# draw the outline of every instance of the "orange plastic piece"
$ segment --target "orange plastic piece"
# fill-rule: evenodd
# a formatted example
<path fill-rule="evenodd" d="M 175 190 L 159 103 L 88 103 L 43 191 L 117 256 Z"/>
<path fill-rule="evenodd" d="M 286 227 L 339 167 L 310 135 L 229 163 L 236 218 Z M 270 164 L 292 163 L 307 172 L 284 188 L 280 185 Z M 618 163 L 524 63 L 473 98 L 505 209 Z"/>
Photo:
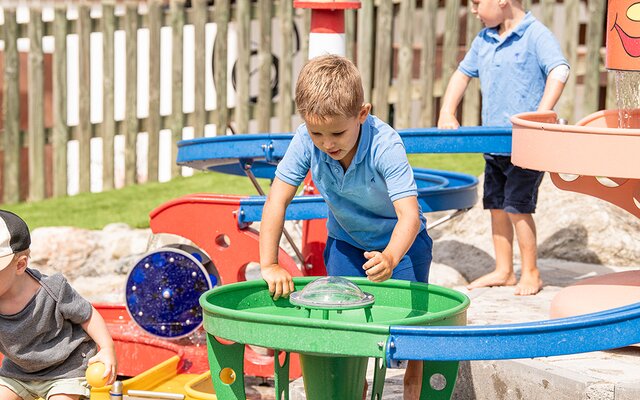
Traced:
<path fill-rule="evenodd" d="M 606 61 L 606 69 L 634 71 L 640 70 L 640 34 L 640 5 L 637 0 L 608 0 L 606 48 L 607 46 Z"/>
<path fill-rule="evenodd" d="M 526 168 L 551 172 L 552 182 L 561 189 L 590 195 L 602 199 L 618 206 L 640 218 L 640 163 L 638 159 L 640 152 L 640 110 L 632 110 L 630 120 L 632 124 L 630 129 L 618 129 L 618 110 L 594 112 L 574 125 L 564 125 L 556 124 L 557 116 L 553 111 L 524 113 L 512 117 L 513 128 L 512 143 L 512 160 L 515 165 Z M 561 174 L 580 175 L 567 180 Z"/>
<path fill-rule="evenodd" d="M 247 266 L 253 262 L 259 263 L 259 236 L 257 231 L 251 228 L 240 228 L 237 222 L 236 214 L 240 206 L 240 200 L 245 197 L 203 193 L 187 195 L 170 201 L 158 207 L 150 213 L 150 226 L 153 233 L 170 233 L 189 239 L 209 256 L 218 271 L 220 278 L 220 284 L 234 283 L 246 280 L 245 274 Z M 303 276 L 293 258 L 280 248 L 278 256 L 280 265 L 289 271 L 292 276 Z"/>

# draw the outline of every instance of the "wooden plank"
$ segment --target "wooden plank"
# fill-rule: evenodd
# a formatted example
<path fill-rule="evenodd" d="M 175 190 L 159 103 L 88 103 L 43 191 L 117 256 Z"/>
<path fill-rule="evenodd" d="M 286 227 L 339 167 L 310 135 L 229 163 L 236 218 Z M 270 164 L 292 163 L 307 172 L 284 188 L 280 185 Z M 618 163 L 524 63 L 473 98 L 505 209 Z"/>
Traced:
<path fill-rule="evenodd" d="M 603 1 L 590 1 L 587 3 L 589 19 L 586 32 L 586 40 L 587 52 L 585 61 L 584 90 L 587 95 L 583 97 L 583 105 L 582 109 L 585 115 L 592 113 L 598 110 L 599 106 L 600 73 L 601 72 L 600 65 L 602 66 L 600 53 L 603 34 L 602 27 L 602 22 L 605 17 L 605 6 Z"/>
<path fill-rule="evenodd" d="M 438 0 L 424 0 L 421 16 L 422 46 L 420 65 L 420 79 L 419 83 L 421 102 L 421 126 L 428 127 L 434 124 L 435 105 L 434 98 L 435 67 L 436 61 L 436 25 L 438 6 Z"/>
<path fill-rule="evenodd" d="M 28 148 L 29 182 L 28 201 L 38 201 L 45 198 L 45 177 L 44 154 L 45 135 L 44 128 L 44 59 L 42 45 L 42 18 L 41 9 L 37 7 L 30 8 L 29 29 L 28 86 Z"/>
<path fill-rule="evenodd" d="M 480 99 L 480 84 L 479 79 L 472 79 L 469 84 L 462 102 L 462 119 L 461 124 L 465 126 L 475 126 L 480 125 L 480 117 L 479 112 L 481 104 Z M 467 12 L 467 17 L 466 22 L 467 26 L 466 35 L 466 45 L 467 51 L 471 46 L 472 42 L 482 27 L 481 21 L 471 12 Z"/>
<path fill-rule="evenodd" d="M 373 73 L 373 59 L 374 53 L 373 49 L 375 20 L 374 19 L 374 4 L 373 0 L 363 0 L 361 3 L 361 8 L 358 13 L 357 64 L 361 74 L 363 85 L 365 102 L 372 102 Z"/>
<path fill-rule="evenodd" d="M 115 21 L 114 13 L 115 0 L 102 2 L 102 26 L 103 48 L 103 120 L 101 129 L 103 166 L 102 176 L 103 190 L 110 190 L 114 188 L 114 146 L 115 128 L 114 105 L 114 43 Z"/>
<path fill-rule="evenodd" d="M 259 83 L 258 106 L 258 112 L 257 119 L 259 132 L 270 132 L 270 105 L 272 102 L 271 79 L 271 65 L 272 61 L 271 48 L 271 23 L 272 15 L 271 0 L 258 0 L 259 7 L 260 11 L 258 21 L 259 19 L 260 34 L 258 56 L 259 63 L 258 78 Z"/>
<path fill-rule="evenodd" d="M 299 31 L 301 43 L 301 55 L 302 53 L 304 63 L 308 62 L 309 48 L 309 38 L 311 22 L 311 9 L 297 9 L 301 16 L 301 22 Z"/>
<path fill-rule="evenodd" d="M 215 39 L 214 52 L 214 82 L 216 90 L 216 107 L 218 111 L 216 123 L 216 135 L 225 135 L 227 130 L 228 122 L 227 91 L 227 76 L 228 58 L 227 41 L 230 12 L 230 5 L 229 0 L 217 0 L 215 3 L 215 10 L 217 31 Z"/>
<path fill-rule="evenodd" d="M 205 93 L 206 71 L 205 67 L 206 57 L 205 27 L 207 15 L 207 0 L 192 0 L 192 5 L 194 20 L 194 33 L 195 37 L 194 44 L 195 53 L 194 62 L 195 66 L 194 71 L 195 76 L 194 105 L 194 114 L 195 118 L 193 127 L 194 131 L 194 137 L 204 137 L 204 130 L 206 113 L 205 104 Z"/>
<path fill-rule="evenodd" d="M 577 50 L 579 34 L 579 0 L 564 0 L 565 11 L 564 36 L 561 44 L 564 54 L 568 61 L 570 66 L 575 67 L 577 64 Z M 574 69 L 574 73 L 570 74 L 569 78 L 566 84 L 562 95 L 556 108 L 558 111 L 558 117 L 567 119 L 571 123 L 576 120 L 574 118 L 576 85 L 576 74 Z"/>
<path fill-rule="evenodd" d="M 345 57 L 355 62 L 354 53 L 355 49 L 356 37 L 356 10 L 350 9 L 344 11 L 345 29 Z"/>
<path fill-rule="evenodd" d="M 457 59 L 459 50 L 458 37 L 459 39 L 459 20 L 460 0 L 445 0 L 445 7 L 446 11 L 442 62 L 442 77 L 441 81 L 442 88 L 438 92 L 443 94 L 451 76 L 456 69 L 458 63 Z"/>
<path fill-rule="evenodd" d="M 147 175 L 149 182 L 158 182 L 159 155 L 160 115 L 160 74 L 161 52 L 160 24 L 162 13 L 162 0 L 150 0 L 148 3 L 149 35 L 149 112 L 148 118 L 149 122 L 147 133 L 148 137 Z"/>
<path fill-rule="evenodd" d="M 293 70 L 292 72 L 293 58 L 292 52 L 293 46 L 293 4 L 292 0 L 281 0 L 280 4 L 281 40 L 281 49 L 279 57 L 279 69 L 280 73 L 278 118 L 281 132 L 289 132 L 292 130 L 291 117 L 293 113 L 292 100 L 292 80 Z"/>
<path fill-rule="evenodd" d="M 376 48 L 374 74 L 373 103 L 373 111 L 382 121 L 388 121 L 389 115 L 389 108 L 388 97 L 391 74 L 392 52 L 391 42 L 392 36 L 393 4 L 388 1 L 383 1 L 378 8 L 376 27 Z"/>
<path fill-rule="evenodd" d="M 249 117 L 250 96 L 249 92 L 250 64 L 249 64 L 251 48 L 250 31 L 251 22 L 249 10 L 250 10 L 250 0 L 237 0 L 237 23 L 238 57 L 236 63 L 236 91 L 237 91 L 235 112 L 236 111 L 235 119 L 237 126 L 237 133 L 248 133 L 249 129 Z"/>
<path fill-rule="evenodd" d="M 18 27 L 16 21 L 16 11 L 12 8 L 4 8 L 4 39 L 4 72 L 3 95 L 3 121 L 4 125 L 3 140 L 3 203 L 17 203 L 20 199 L 20 95 L 19 86 L 20 74 L 19 57 L 17 46 Z"/>
<path fill-rule="evenodd" d="M 413 21 L 416 5 L 414 0 L 406 0 L 401 3 L 398 21 L 400 36 L 400 44 L 398 56 L 398 90 L 402 94 L 399 98 L 395 108 L 395 120 L 394 126 L 398 129 L 410 128 L 411 124 L 412 95 L 410 95 L 412 91 L 413 47 Z"/>
<path fill-rule="evenodd" d="M 52 69 L 53 113 L 54 119 L 52 143 L 53 159 L 53 197 L 65 196 L 67 193 L 67 143 L 69 139 L 67 124 L 67 48 L 66 44 L 67 32 L 66 6 L 57 5 L 55 9 L 54 23 L 54 32 L 55 50 L 52 55 Z"/>
<path fill-rule="evenodd" d="M 137 147 L 138 122 L 137 111 L 137 32 L 138 6 L 137 2 L 132 1 L 128 1 L 125 6 L 125 55 L 126 68 L 125 119 L 125 149 L 124 153 L 125 163 L 125 186 L 129 186 L 135 184 L 137 180 Z"/>
<path fill-rule="evenodd" d="M 184 125 L 183 98 L 183 42 L 184 12 L 185 0 L 171 0 L 170 7 L 170 18 L 172 30 L 172 111 L 170 118 L 169 127 L 172 131 L 171 148 L 171 158 L 172 162 L 171 175 L 173 177 L 179 176 L 182 168 L 176 164 L 177 156 L 177 144 L 182 138 L 182 134 Z"/>
<path fill-rule="evenodd" d="M 540 6 L 541 10 L 540 15 L 541 15 L 540 19 L 542 23 L 550 29 L 554 28 L 553 27 L 554 11 L 556 0 L 540 0 Z"/>
<path fill-rule="evenodd" d="M 78 137 L 77 137 L 79 148 L 79 192 L 90 192 L 90 169 L 91 165 L 90 142 L 92 134 L 91 132 L 90 109 L 90 89 L 91 85 L 90 68 L 91 53 L 90 36 L 91 31 L 90 12 L 90 7 L 87 1 L 82 1 L 78 8 L 79 74 L 79 108 Z"/>

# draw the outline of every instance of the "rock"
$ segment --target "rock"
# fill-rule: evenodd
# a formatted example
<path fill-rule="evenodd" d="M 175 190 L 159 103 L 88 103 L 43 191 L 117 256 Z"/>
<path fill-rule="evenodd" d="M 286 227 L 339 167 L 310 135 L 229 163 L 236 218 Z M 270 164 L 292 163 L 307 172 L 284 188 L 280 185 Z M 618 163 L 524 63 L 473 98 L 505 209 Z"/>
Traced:
<path fill-rule="evenodd" d="M 640 232 L 640 219 L 609 203 L 593 197 L 577 193 L 559 190 L 552 183 L 546 175 L 540 188 L 537 211 L 534 215 L 538 236 L 538 258 L 551 258 L 586 263 L 622 266 L 637 266 L 640 259 L 640 243 L 637 239 L 637 232 Z M 434 262 L 444 264 L 457 269 L 468 280 L 472 280 L 492 270 L 495 262 L 492 242 L 489 211 L 483 209 L 481 201 L 482 189 L 482 176 L 479 188 L 479 202 L 465 214 L 435 228 L 430 232 L 434 240 Z M 514 246 L 515 262 L 519 260 L 517 241 Z"/>

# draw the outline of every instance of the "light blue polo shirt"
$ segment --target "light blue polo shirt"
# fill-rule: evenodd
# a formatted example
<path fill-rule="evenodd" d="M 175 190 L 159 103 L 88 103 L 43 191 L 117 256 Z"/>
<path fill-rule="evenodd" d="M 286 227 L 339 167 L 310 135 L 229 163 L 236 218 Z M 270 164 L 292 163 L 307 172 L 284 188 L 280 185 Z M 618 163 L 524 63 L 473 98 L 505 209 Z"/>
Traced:
<path fill-rule="evenodd" d="M 558 42 L 551 32 L 529 12 L 507 36 L 500 38 L 497 28 L 485 28 L 479 32 L 458 68 L 461 72 L 470 77 L 479 77 L 482 95 L 482 126 L 511 126 L 510 117 L 518 113 L 536 111 L 543 95 L 548 74 L 554 68 L 562 64 L 568 65 Z"/>
<path fill-rule="evenodd" d="M 404 145 L 398 133 L 391 127 L 374 116 L 369 115 L 361 127 L 360 136 L 357 151 L 349 168 L 345 172 L 339 163 L 314 145 L 304 123 L 298 128 L 283 158 L 277 167 L 276 175 L 282 182 L 298 187 L 302 182 L 310 169 L 314 184 L 325 200 L 329 209 L 327 224 L 328 234 L 332 238 L 344 241 L 356 247 L 367 250 L 382 250 L 388 245 L 393 229 L 398 221 L 392 201 L 411 196 L 417 196 L 417 189 L 412 169 L 408 161 Z M 421 221 L 421 231 L 425 226 L 426 220 L 419 209 L 419 217 Z"/>

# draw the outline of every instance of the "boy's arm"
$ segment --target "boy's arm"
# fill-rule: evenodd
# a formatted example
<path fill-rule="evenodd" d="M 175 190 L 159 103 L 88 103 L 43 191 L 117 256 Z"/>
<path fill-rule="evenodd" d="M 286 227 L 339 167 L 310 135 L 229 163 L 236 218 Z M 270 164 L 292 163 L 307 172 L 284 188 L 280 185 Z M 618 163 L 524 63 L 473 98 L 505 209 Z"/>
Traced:
<path fill-rule="evenodd" d="M 280 239 L 284 225 L 286 208 L 294 197 L 297 189 L 296 187 L 285 182 L 276 177 L 273 182 L 268 196 L 263 209 L 259 240 L 261 274 L 264 280 L 268 283 L 269 290 L 275 301 L 280 297 L 286 297 L 295 290 L 290 273 L 278 264 L 278 252 Z"/>
<path fill-rule="evenodd" d="M 368 260 L 363 266 L 369 279 L 374 282 L 380 282 L 389 279 L 393 272 L 393 270 L 412 245 L 420 229 L 419 207 L 416 195 L 395 200 L 393 203 L 398 219 L 398 221 L 392 233 L 389 243 L 382 253 L 377 251 L 365 252 L 364 255 Z"/>
<path fill-rule="evenodd" d="M 552 110 L 556 104 L 562 93 L 566 84 L 550 75 L 547 79 L 544 91 L 543 96 L 538 107 L 537 111 L 545 111 Z"/>
<path fill-rule="evenodd" d="M 105 372 L 102 378 L 108 377 L 107 385 L 113 383 L 117 376 L 117 363 L 114 343 L 104 320 L 97 310 L 92 305 L 92 312 L 91 316 L 88 320 L 81 324 L 82 327 L 87 333 L 96 343 L 99 347 L 99 352 L 89 360 L 89 364 L 100 362 L 104 363 L 105 367 Z"/>
<path fill-rule="evenodd" d="M 453 74 L 449 82 L 443 98 L 437 126 L 442 129 L 456 129 L 460 125 L 455 115 L 458 106 L 471 79 L 471 78 L 463 73 L 459 70 L 456 70 Z"/>

